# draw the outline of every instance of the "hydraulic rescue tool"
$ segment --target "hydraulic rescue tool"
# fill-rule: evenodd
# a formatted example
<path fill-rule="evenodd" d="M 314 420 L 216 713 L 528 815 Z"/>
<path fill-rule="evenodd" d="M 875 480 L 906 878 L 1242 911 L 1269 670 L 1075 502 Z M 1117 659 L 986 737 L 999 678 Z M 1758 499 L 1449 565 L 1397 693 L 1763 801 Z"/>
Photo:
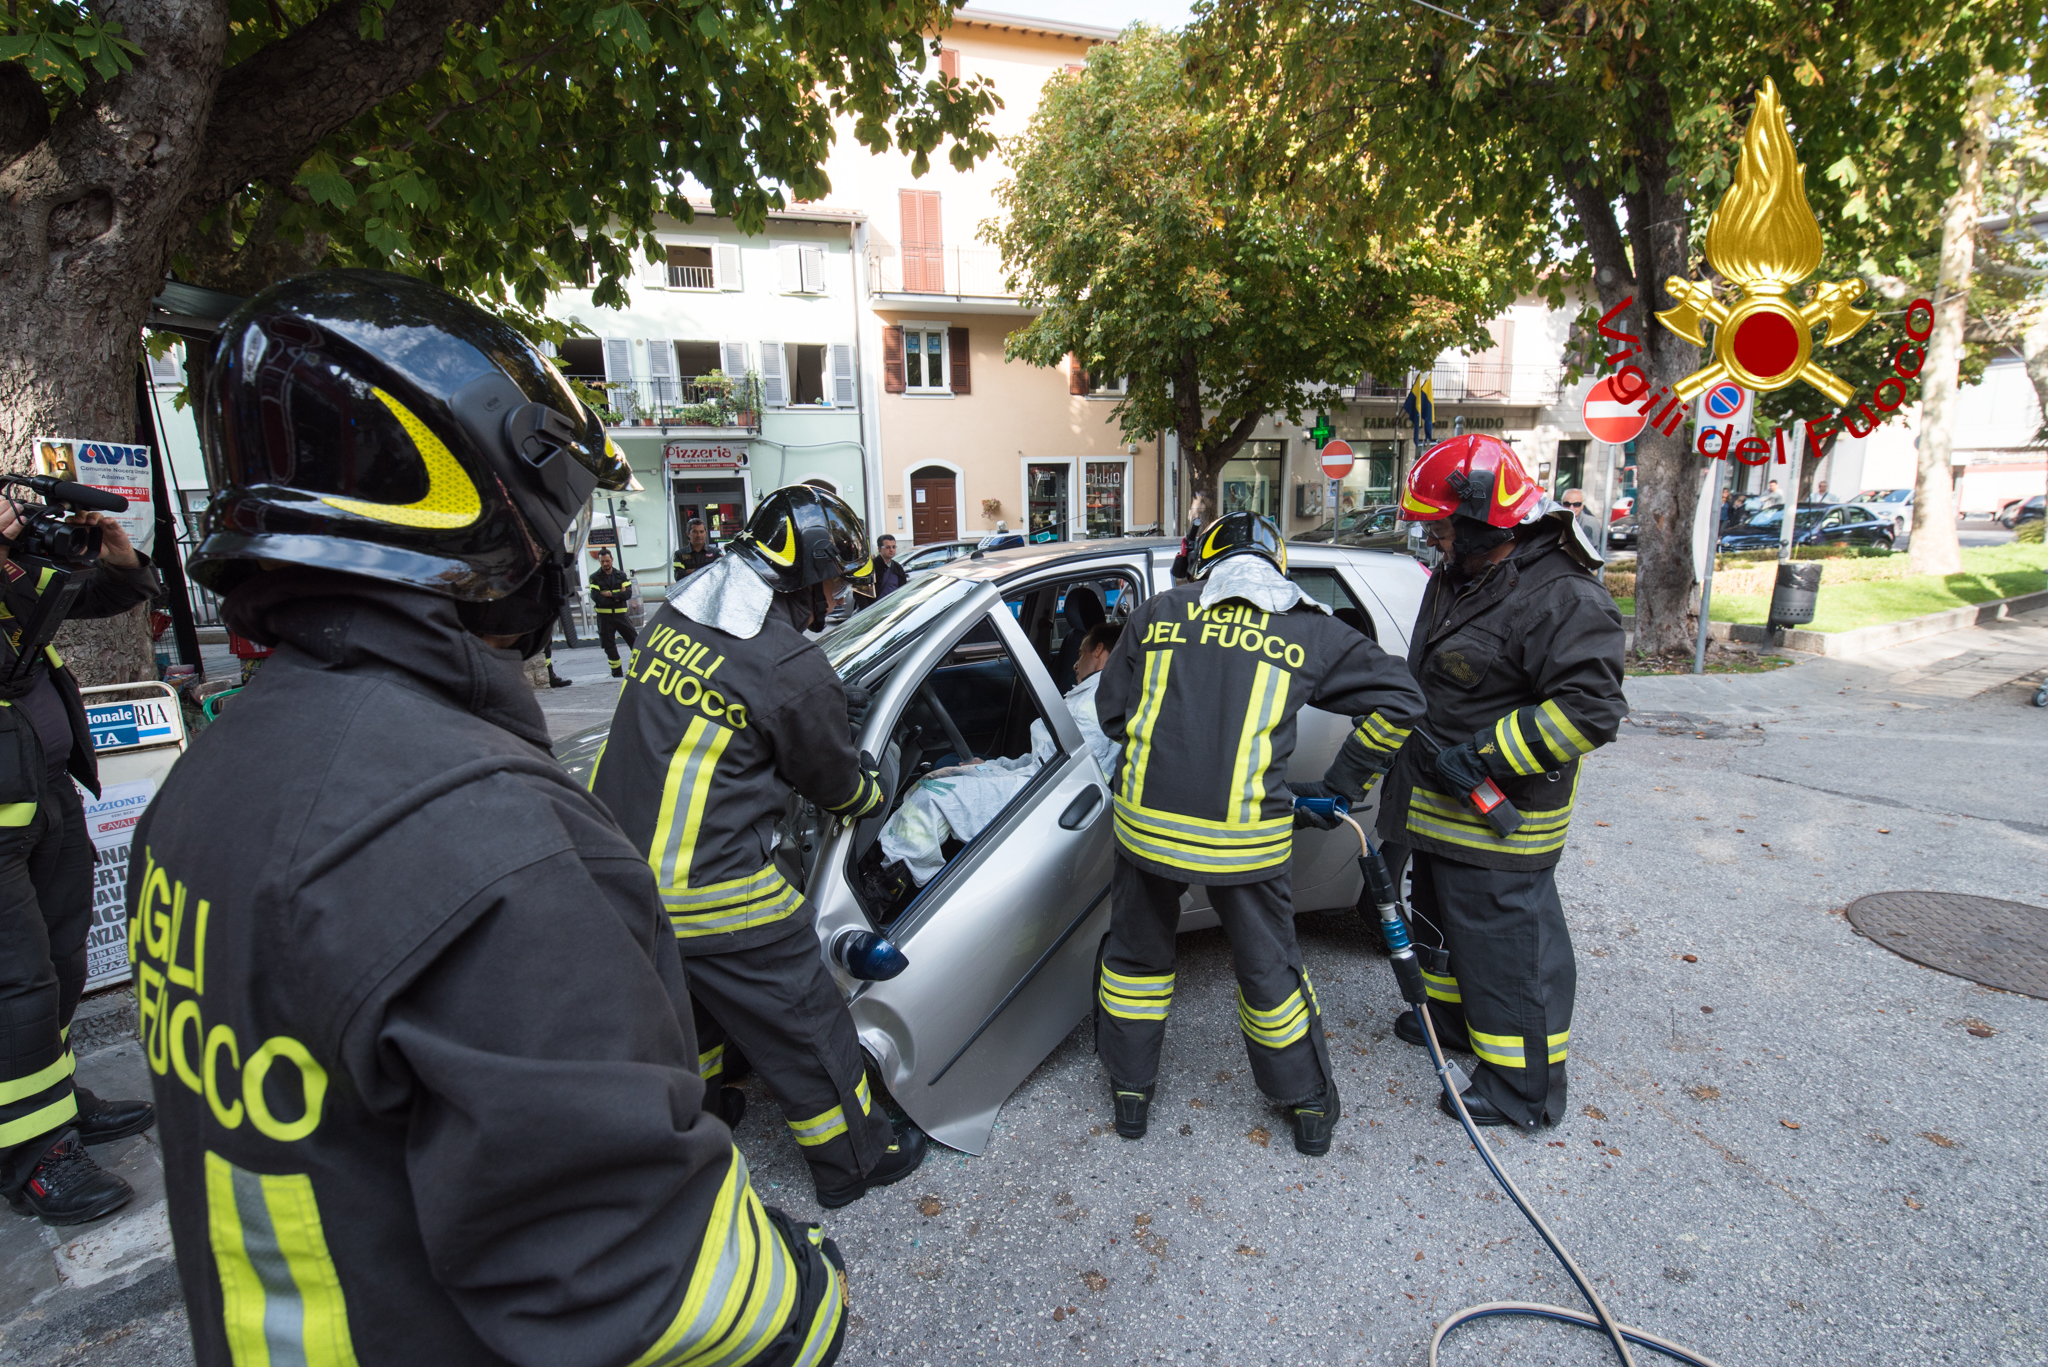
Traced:
<path fill-rule="evenodd" d="M 1523 817 L 1489 775 L 1482 775 L 1463 796 L 1503 839 L 1515 833 L 1523 824 Z M 1412 732 L 1430 748 L 1432 765 L 1448 747 L 1419 726 Z"/>
<path fill-rule="evenodd" d="M 1485 1165 L 1563 1267 L 1592 1310 L 1592 1315 L 1560 1307 L 1526 1302 L 1491 1302 L 1467 1307 L 1444 1319 L 1430 1342 L 1429 1363 L 1435 1367 L 1441 1344 L 1455 1328 L 1498 1315 L 1537 1317 L 1597 1330 L 1606 1335 L 1624 1367 L 1635 1367 L 1628 1345 L 1633 1343 L 1695 1367 L 1718 1367 L 1712 1360 L 1648 1332 L 1617 1323 L 1584 1274 L 1505 1172 L 1482 1140 L 1461 1095 L 1462 1073 L 1441 1050 L 1430 1013 L 1421 965 L 1409 937 L 1395 879 L 1357 821 L 1341 809 L 1335 814 L 1356 832 L 1362 849 L 1359 861 L 1367 895 L 1375 906 L 1401 995 L 1424 1032 L 1431 1059 L 1444 1093 Z"/>

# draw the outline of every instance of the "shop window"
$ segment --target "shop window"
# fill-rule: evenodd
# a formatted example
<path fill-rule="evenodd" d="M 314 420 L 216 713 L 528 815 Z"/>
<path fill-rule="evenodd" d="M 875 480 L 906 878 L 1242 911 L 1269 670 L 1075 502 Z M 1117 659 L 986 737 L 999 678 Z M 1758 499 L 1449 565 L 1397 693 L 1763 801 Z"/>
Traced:
<path fill-rule="evenodd" d="M 905 386 L 910 393 L 951 393 L 947 380 L 947 333 L 945 328 L 923 329 L 907 327 L 903 329 Z"/>
<path fill-rule="evenodd" d="M 1085 463 L 1086 506 L 1085 511 L 1087 535 L 1092 538 L 1121 536 L 1125 527 L 1128 462 L 1119 461 L 1090 461 Z"/>
<path fill-rule="evenodd" d="M 1286 442 L 1277 440 L 1247 441 L 1239 457 L 1226 463 L 1219 474 L 1218 491 L 1222 513 L 1249 511 L 1278 521 L 1280 517 L 1281 479 Z"/>

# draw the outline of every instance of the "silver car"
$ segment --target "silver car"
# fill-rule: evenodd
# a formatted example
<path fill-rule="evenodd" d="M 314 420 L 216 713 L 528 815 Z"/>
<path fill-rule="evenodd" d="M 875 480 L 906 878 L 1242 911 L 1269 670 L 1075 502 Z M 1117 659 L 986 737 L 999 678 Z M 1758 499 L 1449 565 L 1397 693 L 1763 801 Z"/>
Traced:
<path fill-rule="evenodd" d="M 1146 597 L 1170 587 L 1176 541 L 1125 540 L 1026 547 L 955 561 L 923 575 L 819 638 L 839 675 L 875 695 L 859 744 L 879 761 L 892 808 L 848 827 L 797 798 L 779 828 L 778 862 L 815 905 L 821 943 L 850 928 L 882 930 L 905 951 L 910 967 L 887 982 L 858 982 L 835 972 L 878 1078 L 904 1112 L 940 1142 L 972 1154 L 982 1153 L 1004 1100 L 1091 1010 L 1094 958 L 1108 926 L 1113 840 L 1108 784 L 1062 701 L 1085 623 L 1125 618 Z M 1043 720 L 1059 750 L 972 840 L 946 842 L 944 868 L 918 888 L 884 865 L 878 843 L 886 821 L 923 773 L 969 760 L 1029 755 L 1031 722 Z M 1410 555 L 1340 546 L 1291 544 L 1289 577 L 1391 653 L 1404 656 L 1428 574 Z M 1354 835 L 1299 830 L 1292 867 L 1295 904 L 1302 911 L 1350 909 L 1361 892 Z M 1289 777 L 1319 779 L 1349 727 L 1350 719 L 1306 708 Z M 586 777 L 605 731 L 597 727 L 567 739 L 558 751 L 572 771 Z M 1182 931 L 1218 924 L 1199 886 L 1183 902 Z"/>

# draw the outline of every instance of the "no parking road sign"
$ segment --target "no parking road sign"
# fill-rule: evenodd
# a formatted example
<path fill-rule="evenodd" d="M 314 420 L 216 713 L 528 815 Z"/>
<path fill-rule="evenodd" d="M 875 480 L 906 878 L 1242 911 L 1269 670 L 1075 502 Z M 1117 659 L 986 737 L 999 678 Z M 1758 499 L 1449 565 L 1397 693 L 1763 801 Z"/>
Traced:
<path fill-rule="evenodd" d="M 1624 402 L 1617 390 L 1615 377 L 1611 377 L 1595 384 L 1587 394 L 1583 410 L 1586 427 L 1595 439 L 1611 444 L 1623 444 L 1637 437 L 1648 423 L 1647 415 L 1638 405 L 1642 396 L 1638 390 L 1638 404 Z"/>
<path fill-rule="evenodd" d="M 1340 480 L 1350 473 L 1354 465 L 1354 453 L 1349 444 L 1341 439 L 1333 439 L 1323 447 L 1321 454 L 1321 466 L 1325 476 L 1333 480 Z"/>
<path fill-rule="evenodd" d="M 1708 419 L 1717 422 L 1733 421 L 1742 415 L 1748 400 L 1748 393 L 1742 386 L 1732 383 L 1721 383 L 1710 388 L 1702 398 L 1703 409 Z"/>

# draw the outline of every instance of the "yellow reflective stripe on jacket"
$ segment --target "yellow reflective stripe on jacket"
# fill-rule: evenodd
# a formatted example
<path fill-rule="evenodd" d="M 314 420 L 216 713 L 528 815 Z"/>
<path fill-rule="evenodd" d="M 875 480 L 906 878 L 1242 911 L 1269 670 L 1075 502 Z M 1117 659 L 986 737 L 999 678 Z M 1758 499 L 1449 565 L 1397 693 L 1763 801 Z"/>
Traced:
<path fill-rule="evenodd" d="M 1379 712 L 1374 712 L 1360 721 L 1352 733 L 1366 748 L 1389 756 L 1401 749 L 1412 728 L 1398 727 L 1386 721 Z"/>
<path fill-rule="evenodd" d="M 1147 768 L 1153 745 L 1153 734 L 1165 697 L 1173 655 L 1172 650 L 1155 650 L 1144 655 L 1144 677 L 1139 701 L 1128 730 L 1128 737 L 1124 760 L 1124 780 L 1121 791 L 1134 803 L 1142 801 Z"/>
<path fill-rule="evenodd" d="M 0 1082 L 0 1105 L 12 1104 L 32 1097 L 74 1073 L 76 1065 L 75 1055 L 67 1048 L 57 1060 L 25 1077 Z"/>
<path fill-rule="evenodd" d="M 1548 700 L 1530 711 L 1531 718 L 1543 735 L 1553 754 L 1562 760 L 1581 757 L 1597 748 L 1595 743 L 1588 740 L 1559 704 L 1553 700 Z"/>
<path fill-rule="evenodd" d="M 1475 1052 L 1482 1060 L 1500 1067 L 1521 1068 L 1526 1066 L 1523 1040 L 1521 1036 L 1493 1035 L 1470 1027 L 1468 1021 L 1468 1034 Z"/>
<path fill-rule="evenodd" d="M 687 939 L 750 928 L 786 918 L 802 905 L 802 897 L 773 864 L 752 875 L 701 886 L 690 885 L 688 878 L 718 762 L 734 732 L 702 717 L 692 719 L 668 764 L 649 859 L 665 907 L 678 937 Z"/>
<path fill-rule="evenodd" d="M 712 1210 L 682 1304 L 670 1326 L 630 1367 L 713 1367 L 751 1362 L 788 1323 L 797 1308 L 799 1275 L 796 1263 L 751 1186 L 745 1161 L 736 1149 Z M 839 1287 L 828 1287 L 829 1299 L 839 1300 Z M 831 1319 L 829 1332 L 836 1332 L 837 1318 Z M 813 1350 L 807 1337 L 805 1352 Z"/>
<path fill-rule="evenodd" d="M 1253 872 L 1285 864 L 1292 853 L 1292 815 L 1237 825 L 1153 810 L 1118 795 L 1115 801 L 1116 828 L 1120 843 L 1134 854 L 1170 867 L 1211 874 Z"/>
<path fill-rule="evenodd" d="M 1444 1002 L 1462 1004 L 1462 997 L 1457 978 L 1452 975 L 1439 975 L 1426 970 L 1422 971 L 1427 994 L 1430 998 Z"/>
<path fill-rule="evenodd" d="M 77 1116 L 76 1094 L 67 1092 L 63 1097 L 26 1115 L 0 1125 L 0 1148 L 6 1148 L 25 1143 L 57 1129 Z"/>
<path fill-rule="evenodd" d="M 1238 991 L 1240 1024 L 1243 1034 L 1253 1042 L 1271 1049 L 1282 1049 L 1306 1036 L 1311 1018 L 1309 1001 L 1313 1001 L 1313 989 L 1311 985 L 1307 1002 L 1300 989 L 1293 991 L 1277 1006 L 1267 1009 L 1253 1008 L 1245 998 L 1241 986 Z"/>
<path fill-rule="evenodd" d="M 827 806 L 825 810 L 836 816 L 856 819 L 867 815 L 882 804 L 884 796 L 879 784 L 864 772 L 859 775 L 855 790 L 848 798 L 838 804 Z"/>
<path fill-rule="evenodd" d="M 1552 767 L 1547 754 L 1539 755 L 1527 742 L 1523 735 L 1518 721 L 1519 713 L 1510 713 L 1497 721 L 1494 727 L 1492 744 L 1480 746 L 1481 754 L 1497 752 L 1503 757 L 1514 773 L 1525 776 L 1546 772 Z"/>
<path fill-rule="evenodd" d="M 839 1329 L 839 1322 L 846 1312 L 847 1296 L 839 1273 L 828 1261 L 821 1258 L 829 1281 L 821 1294 L 818 1306 L 805 1332 L 802 1346 L 792 1367 L 816 1367 L 823 1362 Z M 821 1247 L 825 1235 L 819 1225 L 806 1226 L 807 1237 L 814 1247 Z"/>
<path fill-rule="evenodd" d="M 26 826 L 35 816 L 39 805 L 32 801 L 22 803 L 0 804 L 0 827 L 16 828 Z"/>
<path fill-rule="evenodd" d="M 811 1118 L 802 1120 L 791 1119 L 787 1122 L 797 1142 L 806 1147 L 821 1145 L 848 1132 L 848 1124 L 841 1106 L 835 1105 L 827 1111 Z M 863 1115 L 872 1115 L 871 1093 L 864 1072 L 856 1084 L 856 1096 L 860 1103 Z"/>
<path fill-rule="evenodd" d="M 756 927 L 786 918 L 803 906 L 803 896 L 773 864 L 753 875 L 699 887 L 663 891 L 662 897 L 678 939 L 688 939 Z"/>
<path fill-rule="evenodd" d="M 1169 1012 L 1175 977 L 1173 973 L 1149 976 L 1136 976 L 1120 974 L 1104 966 L 1098 996 L 1103 1009 L 1112 1015 L 1129 1020 L 1164 1020 Z"/>
<path fill-rule="evenodd" d="M 1568 1053 L 1569 1027 L 1565 1030 L 1548 1036 L 1547 1041 L 1549 1050 L 1548 1061 L 1554 1063 L 1566 1061 Z"/>
<path fill-rule="evenodd" d="M 1499 719 L 1493 729 L 1494 744 L 1516 774 L 1527 776 L 1556 770 L 1572 760 L 1588 754 L 1598 746 L 1588 740 L 1559 704 L 1552 700 L 1539 705 L 1520 709 Z"/>
<path fill-rule="evenodd" d="M 304 1174 L 260 1175 L 240 1169 L 210 1150 L 204 1155 L 209 1239 L 221 1288 L 224 1329 L 234 1367 L 267 1367 L 301 1363 L 306 1367 L 352 1367 L 356 1364 L 340 1281 L 326 1242 L 310 1177 Z"/>
<path fill-rule="evenodd" d="M 708 1079 L 722 1072 L 724 1045 L 721 1043 L 708 1050 L 700 1052 L 699 1058 L 700 1078 Z"/>
<path fill-rule="evenodd" d="M 1263 661 L 1255 669 L 1253 684 L 1241 730 L 1232 772 L 1232 814 L 1238 826 L 1250 825 L 1261 816 L 1266 793 L 1264 780 L 1272 759 L 1272 732 L 1286 715 L 1286 704 L 1292 675 Z"/>
<path fill-rule="evenodd" d="M 1563 807 L 1524 813 L 1524 824 L 1511 835 L 1502 838 L 1465 801 L 1419 787 L 1413 790 L 1405 828 L 1413 834 L 1489 853 L 1527 856 L 1553 853 L 1563 848 L 1575 798 L 1578 775 L 1574 773 L 1572 793 Z"/>

